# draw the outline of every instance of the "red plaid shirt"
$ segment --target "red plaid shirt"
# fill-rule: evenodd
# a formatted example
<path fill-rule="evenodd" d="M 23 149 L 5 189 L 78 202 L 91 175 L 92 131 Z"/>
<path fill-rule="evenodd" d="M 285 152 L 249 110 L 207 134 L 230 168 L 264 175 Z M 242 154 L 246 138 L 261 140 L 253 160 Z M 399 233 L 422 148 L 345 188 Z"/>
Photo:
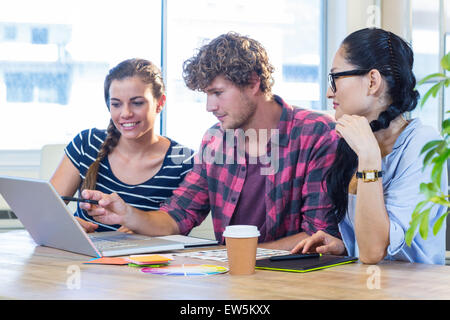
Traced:
<path fill-rule="evenodd" d="M 321 230 L 336 236 L 339 234 L 335 215 L 330 211 L 331 203 L 326 193 L 326 185 L 322 182 L 324 175 L 334 160 L 338 137 L 334 129 L 334 123 L 329 116 L 289 105 L 276 95 L 275 100 L 283 109 L 278 128 L 279 135 L 278 154 L 278 168 L 266 176 L 265 190 L 255 190 L 255 192 L 264 192 L 266 205 L 266 233 L 262 236 L 263 241 L 272 241 L 304 231 L 308 234 Z M 229 141 L 225 142 L 227 136 L 218 123 L 208 131 L 203 138 L 200 150 L 195 156 L 193 170 L 187 174 L 184 180 L 169 199 L 162 205 L 161 210 L 167 212 L 175 219 L 182 234 L 187 234 L 194 227 L 200 224 L 211 210 L 216 239 L 223 243 L 222 233 L 233 215 L 246 177 L 246 169 L 245 156 L 236 151 L 236 144 L 230 146 Z M 237 160 L 230 164 L 226 157 L 237 155 Z M 275 150 L 268 150 L 268 155 Z M 210 161 L 213 157 L 217 161 Z"/>

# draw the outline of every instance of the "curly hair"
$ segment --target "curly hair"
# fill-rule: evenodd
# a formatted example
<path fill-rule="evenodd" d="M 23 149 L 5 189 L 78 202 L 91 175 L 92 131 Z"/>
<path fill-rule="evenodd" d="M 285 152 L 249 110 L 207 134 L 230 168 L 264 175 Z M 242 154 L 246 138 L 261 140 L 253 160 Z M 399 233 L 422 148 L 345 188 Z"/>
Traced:
<path fill-rule="evenodd" d="M 267 52 L 259 42 L 250 38 L 230 31 L 229 33 L 221 35 L 199 49 L 197 54 L 183 63 L 183 77 L 186 84 L 191 90 L 204 91 L 207 86 L 218 76 L 223 76 L 237 86 L 241 88 L 248 86 L 255 72 L 260 80 L 260 88 L 263 93 L 270 93 L 274 82 L 272 75 L 274 68 L 269 62 Z"/>

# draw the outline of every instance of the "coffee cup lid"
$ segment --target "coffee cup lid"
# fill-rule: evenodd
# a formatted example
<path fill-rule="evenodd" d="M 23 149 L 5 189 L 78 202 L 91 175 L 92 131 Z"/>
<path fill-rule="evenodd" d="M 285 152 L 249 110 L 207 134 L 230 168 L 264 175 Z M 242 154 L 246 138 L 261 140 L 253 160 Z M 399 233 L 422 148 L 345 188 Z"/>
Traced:
<path fill-rule="evenodd" d="M 260 237 L 260 233 L 258 230 L 256 226 L 250 225 L 233 225 L 231 226 L 227 226 L 224 232 L 223 233 L 223 237 L 242 238 Z"/>

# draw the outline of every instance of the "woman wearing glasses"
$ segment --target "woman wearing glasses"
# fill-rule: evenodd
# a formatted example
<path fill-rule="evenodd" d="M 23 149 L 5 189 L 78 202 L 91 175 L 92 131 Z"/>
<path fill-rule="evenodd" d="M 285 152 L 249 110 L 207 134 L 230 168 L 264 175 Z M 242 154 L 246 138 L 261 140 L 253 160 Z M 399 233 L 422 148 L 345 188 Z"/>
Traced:
<path fill-rule="evenodd" d="M 358 256 L 363 263 L 377 263 L 383 259 L 440 264 L 445 263 L 445 230 L 441 230 L 436 236 L 429 235 L 427 241 L 416 235 L 410 248 L 405 242 L 405 235 L 413 211 L 417 203 L 423 199 L 419 191 L 420 182 L 430 182 L 430 169 L 422 170 L 421 148 L 430 140 L 439 139 L 438 133 L 431 127 L 423 125 L 419 119 L 406 120 L 403 113 L 415 110 L 419 96 L 415 89 L 416 81 L 413 71 L 413 54 L 409 45 L 395 34 L 379 29 L 363 29 L 350 34 L 343 42 L 334 58 L 329 80 L 328 98 L 333 100 L 336 120 L 336 131 L 341 138 L 338 145 L 335 161 L 326 176 L 327 191 L 334 204 L 334 210 L 338 218 L 342 240 L 320 231 L 297 244 L 292 252 L 314 252 Z M 445 211 L 445 207 L 434 207 L 429 214 L 430 223 L 434 223 Z M 447 175 L 443 174 L 441 186 L 444 193 L 447 188 Z"/>

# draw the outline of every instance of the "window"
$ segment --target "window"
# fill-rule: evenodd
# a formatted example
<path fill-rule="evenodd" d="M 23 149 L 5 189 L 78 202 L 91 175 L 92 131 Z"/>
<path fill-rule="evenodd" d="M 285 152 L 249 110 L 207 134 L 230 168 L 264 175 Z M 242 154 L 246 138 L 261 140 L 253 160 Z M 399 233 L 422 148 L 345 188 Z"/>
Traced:
<path fill-rule="evenodd" d="M 446 19 L 445 23 L 446 29 L 444 44 L 444 50 L 445 54 L 446 54 L 450 52 L 450 1 L 446 0 L 445 6 L 446 12 Z M 450 87 L 447 87 L 444 91 L 444 112 L 450 111 Z M 444 115 L 444 119 L 448 118 L 449 114 L 445 113 Z M 448 71 L 447 74 L 448 76 Z M 449 164 L 450 166 L 450 161 Z"/>
<path fill-rule="evenodd" d="M 48 29 L 46 28 L 32 28 L 31 33 L 32 33 L 31 38 L 31 42 L 34 44 L 47 44 L 48 42 Z"/>
<path fill-rule="evenodd" d="M 103 0 L 68 0 L 64 1 L 42 0 L 15 0 L 8 4 L 7 14 L 0 13 L 0 106 L 2 110 L 2 124 L 0 128 L 0 150 L 21 150 L 40 149 L 43 145 L 53 143 L 67 143 L 81 130 L 93 127 L 106 128 L 109 122 L 109 117 L 103 96 L 103 82 L 108 70 L 122 60 L 135 57 L 143 57 L 160 66 L 161 22 L 161 1 L 130 0 L 125 3 Z"/>
<path fill-rule="evenodd" d="M 16 38 L 17 31 L 15 26 L 11 26 L 8 25 L 4 26 L 4 30 L 3 39 L 6 41 L 15 40 Z"/>
<path fill-rule="evenodd" d="M 439 46 L 440 40 L 444 35 L 440 33 L 439 28 L 440 14 L 439 1 L 419 0 L 412 0 L 412 45 L 415 59 L 414 64 L 414 72 L 418 81 L 430 74 L 440 72 Z M 430 97 L 422 108 L 418 107 L 412 113 L 412 117 L 419 117 L 424 124 L 430 125 L 438 129 L 440 126 L 440 114 L 439 99 Z M 435 84 L 431 82 L 418 87 L 421 97 Z M 450 17 L 447 8 L 447 28 L 450 28 Z M 450 109 L 448 102 L 444 104 Z"/>
<path fill-rule="evenodd" d="M 450 51 L 450 12 L 447 16 L 447 30 L 445 40 L 445 53 L 449 53 Z M 445 90 L 444 88 L 444 112 L 450 111 L 450 88 L 446 88 Z M 444 116 L 444 119 L 448 117 L 448 116 L 447 112 Z M 447 74 L 448 76 L 448 71 Z M 450 166 L 450 161 L 449 164 Z"/>
<path fill-rule="evenodd" d="M 69 81 L 70 73 L 29 73 L 5 73 L 4 75 L 6 87 L 6 102 L 23 102 L 56 103 L 62 105 L 67 105 L 70 91 Z"/>
<path fill-rule="evenodd" d="M 206 94 L 191 91 L 187 89 L 182 78 L 182 68 L 183 62 L 194 55 L 197 49 L 219 35 L 232 31 L 249 36 L 259 41 L 267 51 L 271 62 L 275 68 L 273 93 L 280 95 L 287 102 L 294 105 L 317 109 L 322 109 L 320 102 L 319 68 L 321 36 L 321 14 L 320 1 L 294 0 L 249 0 L 245 1 L 237 0 L 222 1 L 206 0 L 196 0 L 194 6 L 193 2 L 181 0 L 169 0 L 167 11 L 167 73 L 166 78 L 168 95 L 166 112 L 167 114 L 166 135 L 194 149 L 199 147 L 204 132 L 218 120 L 206 111 Z"/>
<path fill-rule="evenodd" d="M 187 90 L 182 77 L 182 63 L 193 55 L 197 48 L 221 34 L 233 31 L 255 38 L 264 45 L 276 70 L 274 92 L 293 105 L 321 109 L 319 77 L 321 35 L 321 1 L 295 0 L 255 0 L 239 1 L 199 0 L 194 3 L 182 0 L 154 1 L 131 0 L 125 3 L 103 0 L 71 0 L 63 1 L 43 0 L 17 0 L 8 4 L 8 14 L 0 14 L 0 101 L 3 123 L 0 127 L 0 136 L 14 137 L 0 140 L 0 150 L 13 150 L 39 149 L 48 143 L 67 143 L 81 130 L 92 127 L 105 128 L 110 120 L 103 98 L 103 82 L 108 70 L 122 60 L 134 57 L 143 57 L 161 66 L 161 29 L 162 3 L 167 3 L 167 27 L 164 46 L 167 57 L 165 80 L 167 85 L 166 135 L 194 149 L 198 148 L 202 135 L 217 119 L 206 112 L 204 94 Z M 16 125 L 19 118 L 22 126 Z"/>

